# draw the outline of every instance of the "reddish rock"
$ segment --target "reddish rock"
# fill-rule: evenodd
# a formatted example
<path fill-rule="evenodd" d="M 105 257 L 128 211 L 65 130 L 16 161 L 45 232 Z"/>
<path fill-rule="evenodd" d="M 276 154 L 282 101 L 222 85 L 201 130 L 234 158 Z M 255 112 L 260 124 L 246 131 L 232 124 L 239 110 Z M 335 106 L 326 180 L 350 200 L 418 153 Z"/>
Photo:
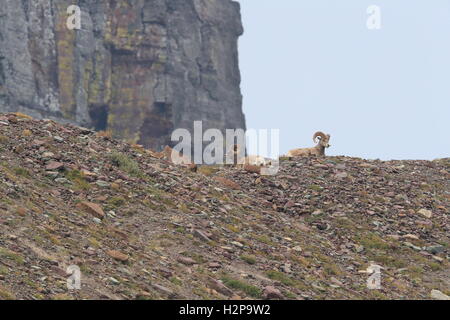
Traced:
<path fill-rule="evenodd" d="M 254 165 L 244 165 L 244 170 L 250 173 L 255 173 L 259 174 L 261 173 L 261 169 L 262 167 Z"/>
<path fill-rule="evenodd" d="M 207 242 L 210 241 L 209 234 L 201 230 L 195 229 L 194 232 L 194 236 L 195 236 L 200 239 Z"/>
<path fill-rule="evenodd" d="M 208 264 L 208 267 L 212 269 L 217 269 L 221 267 L 221 264 L 217 262 L 212 262 Z"/>
<path fill-rule="evenodd" d="M 48 163 L 45 168 L 47 171 L 60 170 L 64 168 L 64 164 L 60 162 L 52 161 Z"/>
<path fill-rule="evenodd" d="M 129 234 L 121 230 L 114 228 L 112 230 L 123 239 L 126 240 L 128 239 L 129 235 Z"/>
<path fill-rule="evenodd" d="M 174 294 L 174 292 L 170 289 L 161 285 L 157 284 L 152 284 L 153 288 L 161 293 L 166 295 L 169 296 L 173 296 Z"/>
<path fill-rule="evenodd" d="M 107 251 L 107 254 L 114 259 L 123 262 L 127 262 L 129 260 L 129 256 L 125 254 L 115 250 L 111 250 Z"/>
<path fill-rule="evenodd" d="M 100 205 L 93 203 L 85 201 L 78 204 L 78 207 L 100 219 L 104 218 L 105 214 L 103 210 Z"/>
<path fill-rule="evenodd" d="M 338 179 L 344 179 L 348 177 L 348 173 L 346 172 L 340 172 L 336 174 L 335 175 L 334 177 Z"/>
<path fill-rule="evenodd" d="M 65 270 L 57 266 L 52 266 L 51 269 L 52 273 L 60 277 L 65 278 L 67 277 L 67 274 Z"/>
<path fill-rule="evenodd" d="M 50 191 L 51 194 L 58 197 L 58 196 L 62 195 L 61 194 L 58 190 L 54 189 Z"/>
<path fill-rule="evenodd" d="M 293 201 L 289 200 L 290 201 L 287 201 L 284 207 L 286 209 L 287 209 L 291 208 L 295 206 L 295 203 Z"/>
<path fill-rule="evenodd" d="M 229 179 L 222 177 L 215 177 L 214 179 L 221 184 L 226 187 L 235 190 L 239 190 L 241 189 L 240 185 L 233 181 Z"/>
<path fill-rule="evenodd" d="M 229 297 L 233 296 L 233 291 L 227 287 L 221 282 L 211 277 L 208 277 L 208 284 L 211 288 L 224 295 Z"/>
<path fill-rule="evenodd" d="M 136 298 L 139 299 L 151 299 L 152 297 L 152 296 L 149 292 L 145 291 L 142 291 L 138 294 L 137 294 Z"/>
<path fill-rule="evenodd" d="M 266 286 L 264 289 L 263 294 L 263 298 L 266 299 L 270 300 L 274 299 L 276 300 L 280 300 L 284 299 L 284 297 L 282 293 L 276 288 L 272 286 Z"/>
<path fill-rule="evenodd" d="M 107 196 L 103 195 L 101 196 L 99 196 L 94 199 L 97 201 L 98 201 L 102 202 L 107 200 L 108 198 Z"/>
<path fill-rule="evenodd" d="M 21 216 L 25 216 L 27 213 L 27 209 L 26 209 L 22 207 L 18 207 L 16 210 L 16 213 L 20 215 Z"/>
<path fill-rule="evenodd" d="M 170 270 L 166 268 L 161 267 L 156 270 L 161 274 L 162 274 L 163 277 L 168 279 L 169 278 L 173 276 L 173 272 Z"/>
<path fill-rule="evenodd" d="M 36 146 L 41 146 L 45 144 L 46 142 L 42 140 L 36 139 L 34 141 L 33 139 L 32 145 L 38 147 Z"/>
<path fill-rule="evenodd" d="M 194 259 L 187 257 L 181 256 L 177 258 L 177 261 L 183 264 L 188 265 L 192 265 L 196 264 L 195 260 L 192 260 Z"/>

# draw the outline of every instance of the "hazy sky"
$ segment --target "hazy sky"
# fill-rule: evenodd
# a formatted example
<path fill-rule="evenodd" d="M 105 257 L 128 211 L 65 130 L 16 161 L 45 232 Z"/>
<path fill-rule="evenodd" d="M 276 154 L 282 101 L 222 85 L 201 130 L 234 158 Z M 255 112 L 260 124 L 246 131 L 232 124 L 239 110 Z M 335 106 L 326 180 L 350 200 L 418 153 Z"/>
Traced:
<path fill-rule="evenodd" d="M 313 146 L 312 135 L 317 129 L 331 134 L 331 148 L 327 150 L 329 155 L 344 155 L 375 159 L 431 159 L 450 156 L 450 0 L 338 0 L 240 0 L 245 31 L 239 42 L 244 106 L 248 128 L 280 128 L 281 153 L 293 148 Z M 369 16 L 366 11 L 370 5 L 378 5 L 381 10 L 381 30 L 369 30 L 365 24 Z"/>

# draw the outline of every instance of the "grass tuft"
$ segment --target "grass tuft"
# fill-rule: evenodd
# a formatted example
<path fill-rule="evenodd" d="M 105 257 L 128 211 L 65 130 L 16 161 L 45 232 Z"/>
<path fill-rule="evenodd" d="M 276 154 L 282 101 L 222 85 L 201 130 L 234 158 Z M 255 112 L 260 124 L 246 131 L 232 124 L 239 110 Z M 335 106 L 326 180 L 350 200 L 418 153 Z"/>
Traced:
<path fill-rule="evenodd" d="M 251 265 L 255 264 L 257 262 L 255 257 L 254 256 L 246 255 L 242 255 L 240 256 L 241 260 L 242 260 Z"/>
<path fill-rule="evenodd" d="M 274 280 L 279 281 L 284 284 L 288 286 L 293 286 L 295 285 L 295 281 L 288 276 L 281 272 L 274 270 L 269 270 L 271 271 L 267 271 L 266 274 L 270 279 Z"/>
<path fill-rule="evenodd" d="M 142 173 L 137 162 L 122 153 L 115 152 L 110 155 L 110 158 L 113 164 L 123 171 L 127 172 L 129 174 L 136 177 L 141 177 Z"/>
<path fill-rule="evenodd" d="M 224 284 L 229 287 L 235 289 L 243 291 L 246 294 L 252 297 L 256 298 L 260 298 L 262 294 L 262 290 L 261 289 L 257 287 L 247 283 L 241 280 L 235 279 L 228 276 L 223 276 L 221 279 Z"/>

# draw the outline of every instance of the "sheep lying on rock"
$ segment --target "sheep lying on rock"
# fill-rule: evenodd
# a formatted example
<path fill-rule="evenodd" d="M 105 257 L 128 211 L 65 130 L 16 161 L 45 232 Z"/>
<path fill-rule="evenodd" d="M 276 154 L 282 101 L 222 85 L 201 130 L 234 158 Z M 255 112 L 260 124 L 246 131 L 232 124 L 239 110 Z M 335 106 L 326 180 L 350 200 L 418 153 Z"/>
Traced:
<path fill-rule="evenodd" d="M 314 156 L 325 156 L 325 148 L 329 148 L 330 146 L 329 142 L 330 138 L 330 135 L 319 131 L 315 133 L 313 137 L 313 141 L 318 144 L 314 147 L 310 148 L 302 148 L 290 150 L 286 155 L 289 157 L 293 157 Z"/>

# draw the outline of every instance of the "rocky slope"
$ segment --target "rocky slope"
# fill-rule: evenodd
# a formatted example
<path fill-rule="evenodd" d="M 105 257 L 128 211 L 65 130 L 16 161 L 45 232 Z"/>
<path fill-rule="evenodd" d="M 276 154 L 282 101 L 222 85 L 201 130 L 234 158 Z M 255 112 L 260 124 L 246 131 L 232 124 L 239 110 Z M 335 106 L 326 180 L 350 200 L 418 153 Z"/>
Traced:
<path fill-rule="evenodd" d="M 20 111 L 38 118 L 49 118 L 102 130 L 111 130 L 114 136 L 157 149 L 167 144 L 174 128 L 191 128 L 194 120 L 204 120 L 204 128 L 245 128 L 240 89 L 240 76 L 238 64 L 237 41 L 243 31 L 238 3 L 228 0 L 81 0 L 77 1 L 67 0 L 3 0 L 0 9 L 0 112 Z M 77 3 L 81 9 L 81 30 L 69 30 L 66 25 L 68 16 L 67 7 Z"/>
<path fill-rule="evenodd" d="M 0 115 L 0 298 L 41 299 L 224 299 L 234 298 L 253 299 L 416 299 L 443 298 L 449 294 L 449 258 L 450 158 L 431 161 L 373 161 L 344 157 L 308 158 L 282 161 L 279 175 L 264 177 L 233 167 L 200 167 L 197 172 L 170 164 L 156 153 L 71 125 L 64 126 L 50 120 L 40 121 L 13 114 Z M 366 286 L 367 274 L 363 273 L 372 261 L 382 267 L 381 290 L 369 290 Z M 68 291 L 66 270 L 72 264 L 81 268 L 81 290 Z"/>

